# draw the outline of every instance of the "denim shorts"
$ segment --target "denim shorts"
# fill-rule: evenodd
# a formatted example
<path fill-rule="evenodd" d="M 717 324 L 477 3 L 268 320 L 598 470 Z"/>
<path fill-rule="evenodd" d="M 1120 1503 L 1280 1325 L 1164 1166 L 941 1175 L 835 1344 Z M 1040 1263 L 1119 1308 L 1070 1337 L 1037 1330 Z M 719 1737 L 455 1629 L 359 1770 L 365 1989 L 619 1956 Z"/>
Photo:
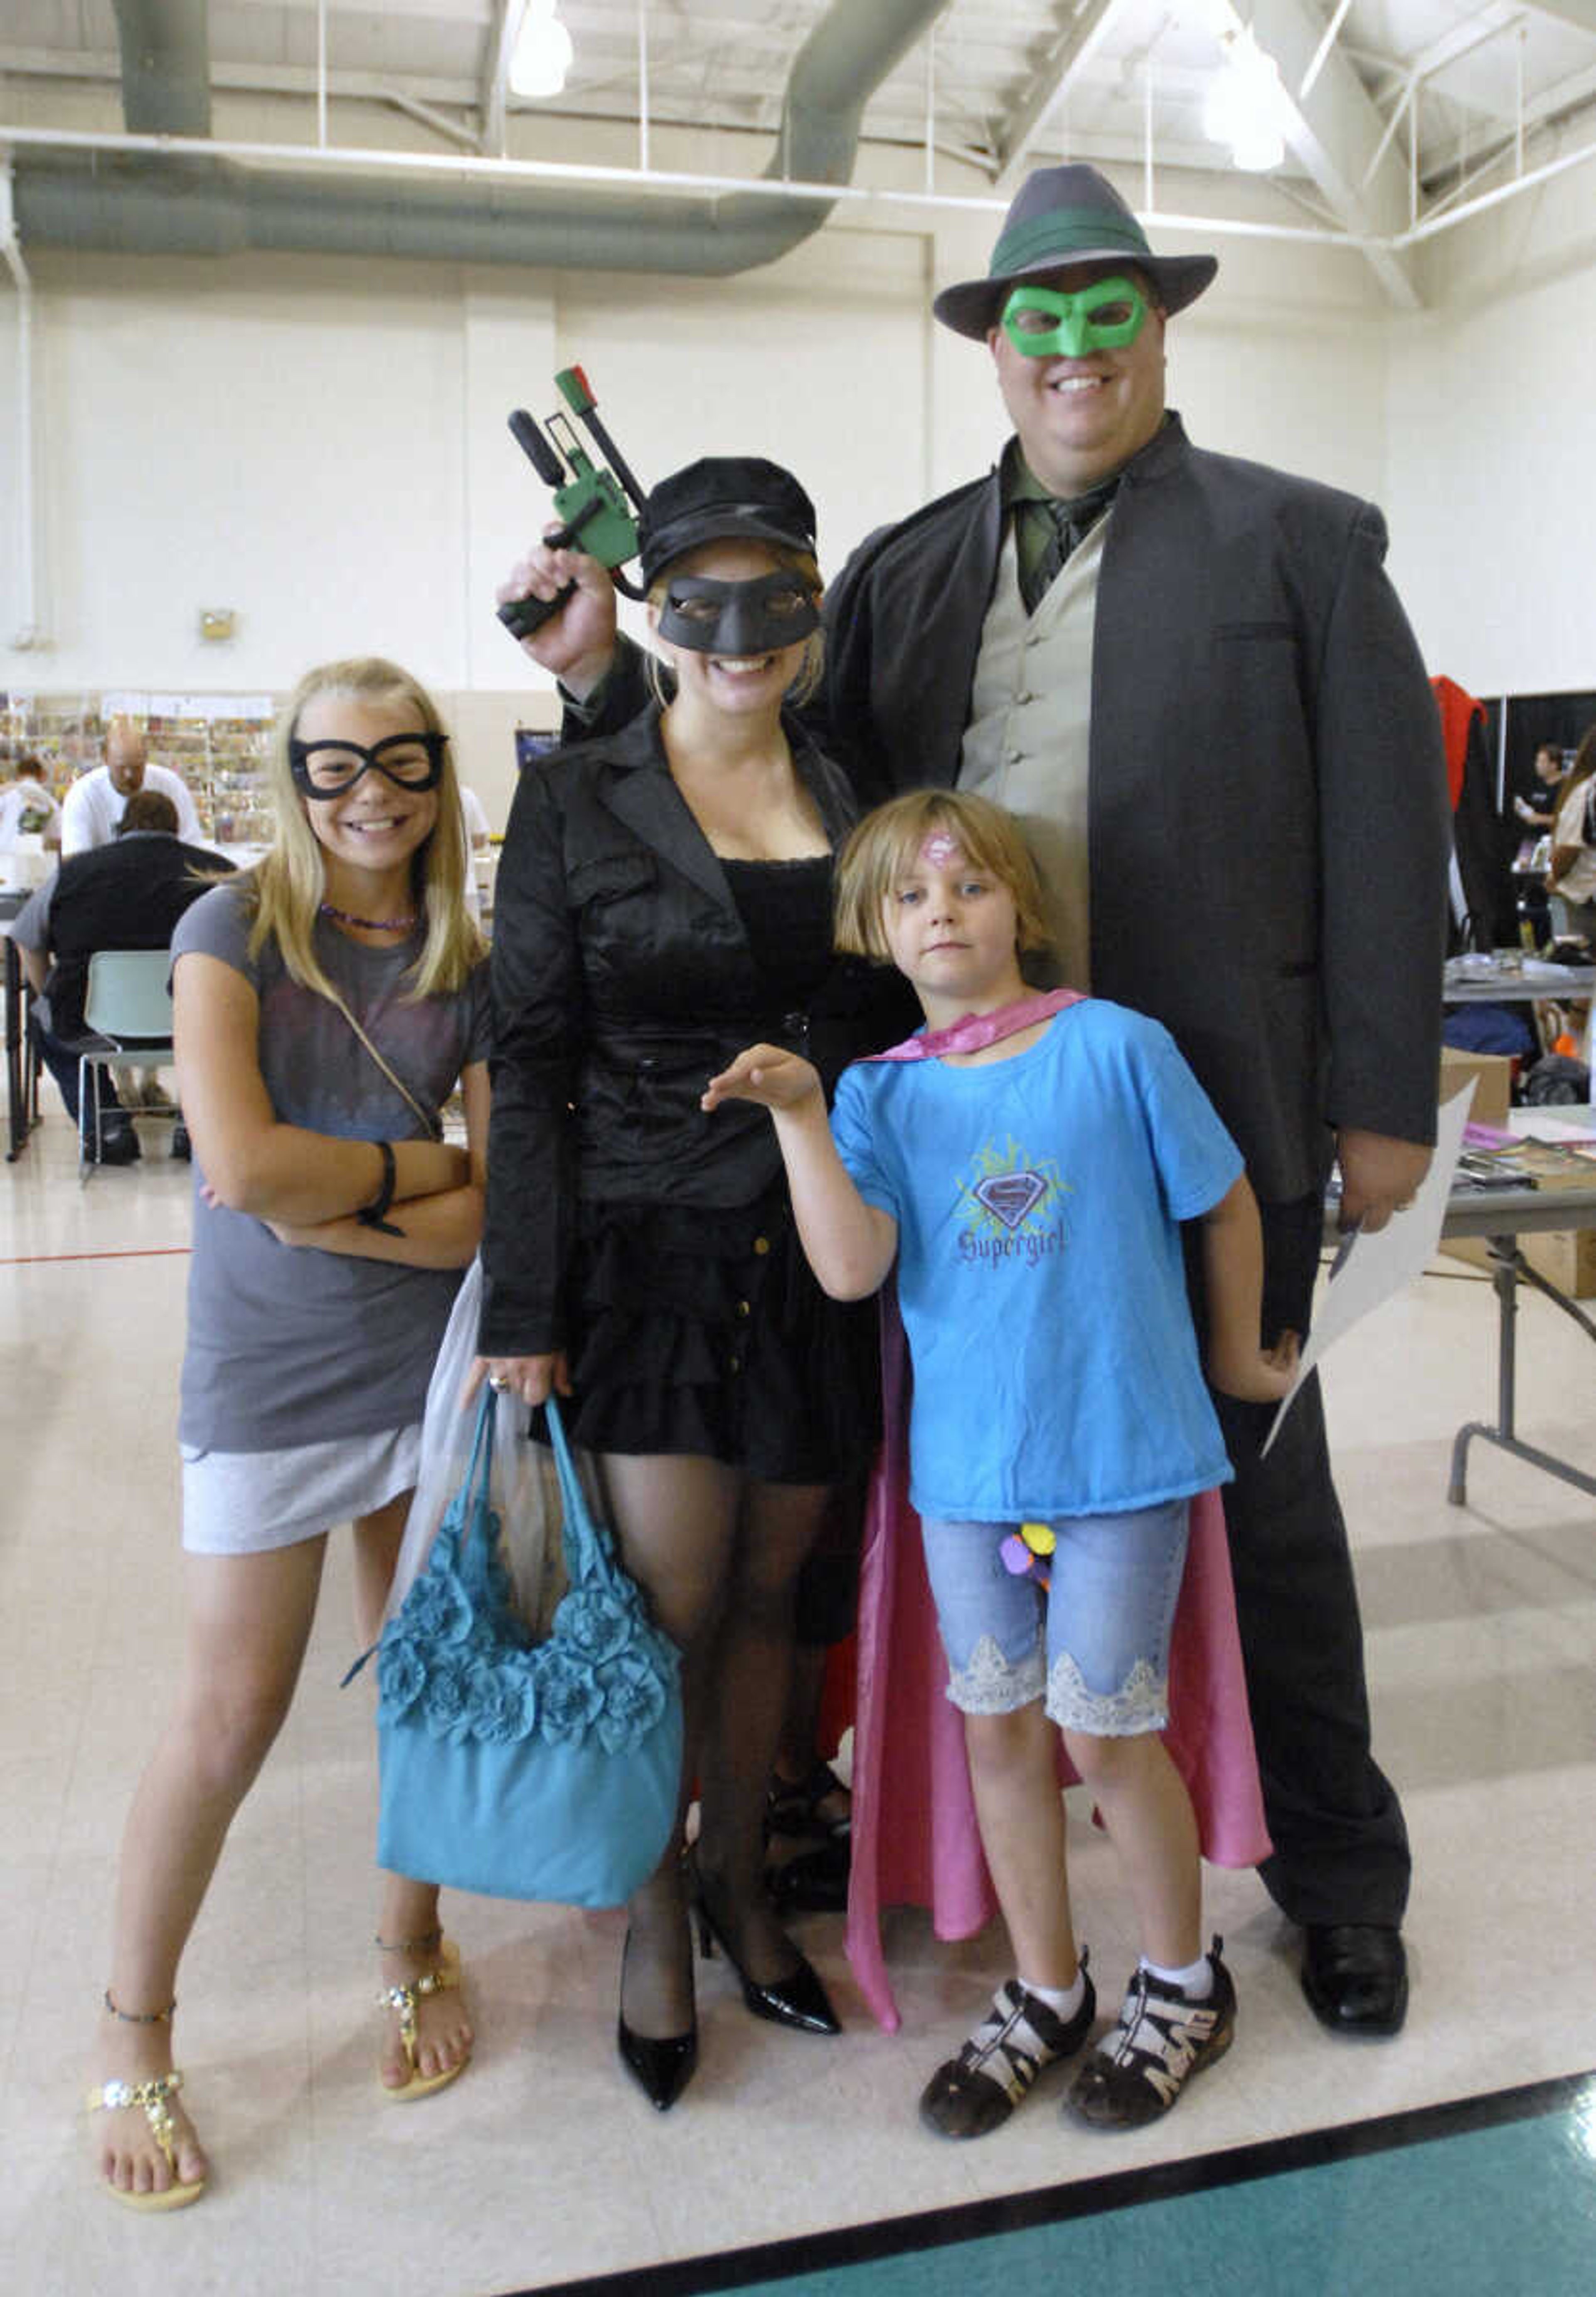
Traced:
<path fill-rule="evenodd" d="M 1044 1696 L 1046 1714 L 1061 1727 L 1092 1737 L 1133 1736 L 1160 1730 L 1168 1723 L 1168 1646 L 1187 1554 L 1189 1502 L 1182 1497 L 1141 1511 L 1093 1517 L 1060 1518 L 1052 1525 L 1057 1546 L 1041 1567 L 1051 1576 L 1047 1592 L 1033 1577 L 1011 1574 L 1000 1557 L 1001 1544 L 1018 1526 L 1006 1523 L 923 1521 L 926 1560 L 950 1671 L 947 1697 L 964 1714 L 1013 1712 Z"/>

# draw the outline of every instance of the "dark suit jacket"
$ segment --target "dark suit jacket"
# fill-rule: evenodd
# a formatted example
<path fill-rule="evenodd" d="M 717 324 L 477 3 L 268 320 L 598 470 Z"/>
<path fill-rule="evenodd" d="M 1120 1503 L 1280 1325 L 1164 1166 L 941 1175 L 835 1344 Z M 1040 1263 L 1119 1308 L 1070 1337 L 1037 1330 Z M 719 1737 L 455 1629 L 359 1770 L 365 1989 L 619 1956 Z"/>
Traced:
<path fill-rule="evenodd" d="M 183 842 L 174 835 L 158 831 L 130 833 L 109 844 L 70 857 L 61 865 L 50 895 L 47 932 L 53 965 L 46 984 L 52 1034 L 65 1040 L 83 1033 L 83 1005 L 90 956 L 101 949 L 160 949 L 167 947 L 177 923 L 190 904 L 210 888 L 208 881 L 234 866 L 219 854 Z"/>
<path fill-rule="evenodd" d="M 886 970 L 839 956 L 804 1013 L 772 1009 L 724 871 L 670 778 L 653 707 L 618 732 L 539 760 L 523 774 L 513 807 L 496 885 L 492 964 L 495 1037 L 481 1346 L 489 1354 L 545 1354 L 565 1343 L 562 1296 L 580 1201 L 730 1207 L 753 1202 L 781 1173 L 773 1125 L 763 1108 L 736 1103 L 705 1117 L 698 1102 L 708 1078 L 752 1041 L 780 1041 L 806 1052 L 830 1083 L 848 1059 L 903 1033 L 900 986 Z M 794 767 L 817 804 L 835 850 L 860 811 L 845 776 L 791 726 Z"/>
<path fill-rule="evenodd" d="M 1411 630 L 1382 567 L 1386 536 L 1379 511 L 1352 496 L 1248 462 L 1194 449 L 1174 418 L 1125 471 L 1105 543 L 1093 642 L 1090 821 L 1092 991 L 1156 1017 L 1169 1028 L 1239 1143 L 1260 1198 L 1285 1202 L 1321 1187 L 1335 1124 L 1431 1140 L 1436 1112 L 1449 820 L 1438 715 Z M 867 798 L 956 778 L 983 619 L 994 586 L 1003 515 L 996 472 L 867 539 L 827 595 L 828 743 Z"/>

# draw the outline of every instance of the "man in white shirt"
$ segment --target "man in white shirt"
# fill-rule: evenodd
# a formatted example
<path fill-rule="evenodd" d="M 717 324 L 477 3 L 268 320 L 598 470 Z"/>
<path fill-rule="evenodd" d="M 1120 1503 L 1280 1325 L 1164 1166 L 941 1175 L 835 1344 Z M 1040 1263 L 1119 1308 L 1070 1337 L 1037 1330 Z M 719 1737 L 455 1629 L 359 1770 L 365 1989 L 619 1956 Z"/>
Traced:
<path fill-rule="evenodd" d="M 18 761 L 16 779 L 0 790 L 0 852 L 9 851 L 20 835 L 39 833 L 46 848 L 59 848 L 61 835 L 61 808 L 46 783 L 43 762 L 31 754 Z"/>
<path fill-rule="evenodd" d="M 178 836 L 195 845 L 205 842 L 193 799 L 181 778 L 169 769 L 147 763 L 144 734 L 128 719 L 118 717 L 111 721 L 104 738 L 104 763 L 77 778 L 67 791 L 62 808 L 62 851 L 63 860 L 112 843 L 128 797 L 142 787 L 156 790 L 171 799 L 178 812 Z"/>

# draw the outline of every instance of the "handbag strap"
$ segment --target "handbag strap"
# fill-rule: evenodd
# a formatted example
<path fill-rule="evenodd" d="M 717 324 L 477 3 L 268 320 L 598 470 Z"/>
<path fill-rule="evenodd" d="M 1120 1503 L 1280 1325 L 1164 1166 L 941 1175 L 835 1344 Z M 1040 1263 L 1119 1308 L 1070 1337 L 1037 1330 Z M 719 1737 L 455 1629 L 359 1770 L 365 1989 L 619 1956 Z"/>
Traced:
<path fill-rule="evenodd" d="M 436 1141 L 443 1140 L 445 1131 L 437 1111 L 428 1111 L 375 1045 L 344 999 L 330 985 L 330 1000 L 345 1019 L 370 1058 L 422 1123 L 429 1138 Z"/>
<path fill-rule="evenodd" d="M 609 1535 L 594 1519 L 571 1452 L 555 1398 L 551 1394 L 543 1405 L 547 1431 L 554 1455 L 562 1504 L 563 1536 L 568 1574 L 572 1584 L 596 1579 L 607 1582 L 613 1577 L 613 1557 Z"/>
<path fill-rule="evenodd" d="M 486 1519 L 489 1508 L 497 1393 L 484 1381 L 480 1400 L 468 1466 L 455 1503 L 461 1515 L 458 1552 L 461 1576 L 473 1595 L 487 1593 L 489 1541 L 486 1536 Z M 473 1539 L 472 1533 L 480 1527 L 483 1535 Z"/>
<path fill-rule="evenodd" d="M 459 1574 L 470 1594 L 483 1598 L 489 1594 L 488 1574 L 490 1544 L 485 1535 L 472 1539 L 472 1530 L 480 1526 L 485 1534 L 485 1519 L 489 1505 L 496 1393 L 484 1382 L 475 1423 L 466 1474 L 448 1513 L 457 1511 L 461 1517 L 457 1550 Z M 340 1683 L 342 1689 L 356 1679 L 380 1645 L 381 1636 L 355 1659 Z M 431 1555 L 416 1578 L 424 1577 Z"/>

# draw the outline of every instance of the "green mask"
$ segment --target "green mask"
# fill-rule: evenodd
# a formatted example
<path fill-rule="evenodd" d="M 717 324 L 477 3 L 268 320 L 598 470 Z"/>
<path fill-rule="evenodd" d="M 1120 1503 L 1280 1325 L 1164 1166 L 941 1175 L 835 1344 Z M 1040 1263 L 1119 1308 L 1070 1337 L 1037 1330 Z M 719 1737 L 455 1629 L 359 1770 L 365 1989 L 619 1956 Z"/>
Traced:
<path fill-rule="evenodd" d="M 1029 357 L 1081 356 L 1091 350 L 1123 348 L 1137 339 L 1150 308 L 1145 292 L 1127 276 L 1113 275 L 1092 282 L 1071 294 L 1023 284 L 1014 289 L 1002 312 L 1002 328 L 1016 349 Z"/>

